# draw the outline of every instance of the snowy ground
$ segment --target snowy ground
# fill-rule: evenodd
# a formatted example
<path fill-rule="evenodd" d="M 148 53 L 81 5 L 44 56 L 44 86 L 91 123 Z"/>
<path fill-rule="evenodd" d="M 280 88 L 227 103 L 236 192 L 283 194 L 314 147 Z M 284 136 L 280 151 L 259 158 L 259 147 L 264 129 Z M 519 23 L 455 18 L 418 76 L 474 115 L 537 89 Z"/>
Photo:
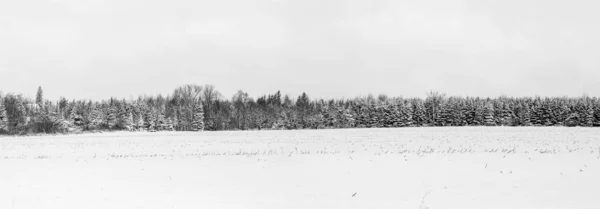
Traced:
<path fill-rule="evenodd" d="M 181 208 L 255 208 L 259 209 L 280 208 L 360 208 L 429 209 L 584 208 L 600 208 L 600 128 L 531 127 L 527 128 L 497 127 L 462 127 L 458 128 L 426 128 L 272 131 L 181 133 L 111 133 L 68 136 L 0 138 L 0 208 L 54 208 L 67 209 L 104 208 L 117 209 L 154 208 L 158 209 Z"/>

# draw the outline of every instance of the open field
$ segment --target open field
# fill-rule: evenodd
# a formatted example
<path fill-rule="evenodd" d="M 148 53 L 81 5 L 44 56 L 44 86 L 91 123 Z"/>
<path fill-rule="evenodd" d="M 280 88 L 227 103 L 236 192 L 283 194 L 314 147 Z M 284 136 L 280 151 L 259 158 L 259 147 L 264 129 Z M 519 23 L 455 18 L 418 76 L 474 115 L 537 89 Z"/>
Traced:
<path fill-rule="evenodd" d="M 381 208 L 411 209 L 550 208 L 599 208 L 600 201 L 600 128 L 526 127 L 439 127 L 429 128 L 270 131 L 180 133 L 174 132 L 152 133 L 114 133 L 40 137 L 0 137 L 0 208 L 38 209 L 43 208 L 106 208 L 115 209 L 154 208 L 158 209 L 179 208 Z"/>

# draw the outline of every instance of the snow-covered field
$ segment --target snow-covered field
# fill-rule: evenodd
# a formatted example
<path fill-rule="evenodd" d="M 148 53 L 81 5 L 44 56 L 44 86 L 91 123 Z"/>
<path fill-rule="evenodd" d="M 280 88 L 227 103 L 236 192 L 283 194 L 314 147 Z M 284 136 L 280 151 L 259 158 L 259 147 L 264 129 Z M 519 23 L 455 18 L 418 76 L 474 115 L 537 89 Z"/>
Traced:
<path fill-rule="evenodd" d="M 37 137 L 0 137 L 0 208 L 54 208 L 67 209 L 104 208 L 117 209 L 154 208 L 158 209 L 181 208 L 255 208 L 259 209 L 324 208 L 464 209 L 549 208 L 600 208 L 600 128 L 522 127 L 461 127 L 457 128 L 423 128 L 221 132 L 185 133 L 115 133 Z"/>

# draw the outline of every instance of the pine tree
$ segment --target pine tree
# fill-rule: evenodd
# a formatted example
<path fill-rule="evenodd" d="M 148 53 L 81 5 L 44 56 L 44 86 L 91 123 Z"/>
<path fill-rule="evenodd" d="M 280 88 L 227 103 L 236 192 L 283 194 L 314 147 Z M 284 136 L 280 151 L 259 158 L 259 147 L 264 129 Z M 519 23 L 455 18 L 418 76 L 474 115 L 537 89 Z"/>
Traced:
<path fill-rule="evenodd" d="M 437 119 L 437 123 L 435 123 L 439 126 L 450 126 L 454 124 L 452 122 L 453 110 L 451 106 L 448 102 L 441 103 L 438 110 L 439 112 Z"/>
<path fill-rule="evenodd" d="M 452 113 L 452 121 L 453 125 L 458 126 L 463 126 L 468 125 L 467 118 L 469 113 L 470 113 L 466 102 L 464 101 L 458 101 L 458 102 L 455 108 Z"/>
<path fill-rule="evenodd" d="M 413 118 L 412 116 L 413 124 L 415 124 L 417 126 L 422 126 L 427 123 L 426 122 L 425 108 L 423 103 L 422 100 L 413 100 L 413 105 L 412 103 L 413 109 Z"/>
<path fill-rule="evenodd" d="M 596 126 L 594 127 L 600 126 L 600 105 L 596 104 L 595 104 L 593 108 L 594 116 L 593 126 Z"/>
<path fill-rule="evenodd" d="M 369 111 L 369 116 L 368 127 L 373 128 L 378 128 L 385 127 L 384 120 L 385 115 L 384 113 L 385 109 L 383 105 L 377 104 L 379 105 L 374 104 L 370 106 Z"/>
<path fill-rule="evenodd" d="M 492 126 L 496 125 L 494 119 L 494 110 L 492 105 L 490 104 L 486 104 L 483 110 L 483 120 L 484 124 L 488 126 Z"/>
<path fill-rule="evenodd" d="M 589 105 L 586 105 L 584 122 L 584 126 L 589 127 L 593 126 L 594 118 L 594 111 L 591 105 L 587 104 Z"/>
<path fill-rule="evenodd" d="M 133 120 L 133 118 L 129 108 L 128 108 L 126 103 L 123 103 L 119 106 L 118 111 L 117 125 L 120 129 L 127 130 L 132 130 Z"/>
<path fill-rule="evenodd" d="M 580 115 L 576 112 L 572 112 L 567 118 L 565 124 L 567 126 L 571 127 L 580 125 Z"/>
<path fill-rule="evenodd" d="M 157 120 L 157 128 L 160 132 L 161 131 L 167 130 L 167 121 L 166 119 L 163 111 L 161 111 L 158 113 Z"/>
<path fill-rule="evenodd" d="M 330 105 L 324 105 L 321 109 L 321 114 L 323 117 L 323 126 L 326 128 L 331 128 L 335 127 L 337 122 L 336 120 L 335 111 L 330 109 L 334 109 L 328 106 Z"/>
<path fill-rule="evenodd" d="M 558 107 L 557 106 L 556 115 L 556 123 L 562 125 L 566 125 L 567 118 L 569 117 L 570 113 L 571 112 L 569 107 L 565 104 L 563 104 Z"/>
<path fill-rule="evenodd" d="M 528 104 L 524 103 L 526 104 L 522 104 L 520 109 L 519 116 L 519 121 L 520 125 L 525 126 L 531 126 L 532 124 L 530 119 L 531 115 L 530 109 Z"/>
<path fill-rule="evenodd" d="M 144 128 L 148 131 L 152 132 L 156 131 L 156 117 L 154 113 L 148 108 L 146 108 L 144 114 Z"/>
<path fill-rule="evenodd" d="M 278 130 L 283 130 L 287 128 L 286 126 L 287 116 L 282 112 L 280 113 L 279 113 L 277 118 L 273 124 L 271 128 L 271 129 Z"/>
<path fill-rule="evenodd" d="M 383 127 L 400 127 L 400 120 L 401 114 L 397 106 L 393 104 L 388 104 L 381 107 L 383 121 Z"/>
<path fill-rule="evenodd" d="M 359 102 L 353 105 L 353 111 L 356 116 L 355 118 L 356 120 L 355 125 L 356 123 L 356 127 L 358 127 L 362 128 L 367 127 L 368 123 L 368 119 L 369 117 L 367 108 L 365 103 L 361 102 Z"/>
<path fill-rule="evenodd" d="M 170 131 L 174 131 L 174 127 L 173 120 L 172 118 L 167 118 L 166 121 L 165 129 L 163 130 Z"/>
<path fill-rule="evenodd" d="M 132 130 L 136 131 L 140 130 L 143 125 L 143 121 L 141 112 L 140 111 L 139 107 L 137 104 L 133 104 L 131 107 L 131 118 Z"/>
<path fill-rule="evenodd" d="M 115 107 L 111 105 L 111 106 L 106 107 L 104 114 L 104 122 L 106 127 L 110 129 L 114 128 L 117 124 L 117 111 Z"/>
<path fill-rule="evenodd" d="M 205 127 L 204 126 L 204 113 L 203 108 L 201 102 L 196 102 L 193 109 L 192 132 L 193 131 L 203 131 Z"/>
<path fill-rule="evenodd" d="M 339 121 L 339 128 L 347 128 L 354 127 L 355 125 L 355 121 L 354 117 L 351 113 L 351 110 L 343 107 L 338 107 L 338 111 L 337 116 L 338 116 L 337 120 Z"/>
<path fill-rule="evenodd" d="M 135 122 L 136 130 L 140 131 L 143 130 L 147 130 L 145 126 L 144 127 L 145 123 L 146 120 L 144 115 L 140 113 L 138 118 L 133 122 Z"/>
<path fill-rule="evenodd" d="M 0 133 L 7 131 L 7 125 L 8 123 L 6 111 L 4 104 L 4 101 L 1 96 L 0 99 Z"/>
<path fill-rule="evenodd" d="M 511 126 L 513 123 L 513 113 L 508 104 L 504 103 L 502 106 L 500 118 L 500 125 L 505 126 Z"/>
<path fill-rule="evenodd" d="M 546 126 L 551 126 L 553 125 L 552 121 L 552 117 L 551 110 L 548 106 L 547 102 L 545 102 L 540 106 L 539 113 L 541 113 L 541 116 L 539 116 L 540 121 L 541 125 Z"/>
<path fill-rule="evenodd" d="M 542 119 L 543 111 L 540 104 L 539 99 L 536 99 L 530 106 L 530 122 L 535 126 L 539 126 L 543 124 Z"/>
<path fill-rule="evenodd" d="M 399 126 L 402 127 L 411 126 L 413 120 L 412 115 L 413 109 L 412 111 L 412 106 L 408 101 L 405 101 L 401 102 L 399 107 L 400 117 L 400 122 Z"/>
<path fill-rule="evenodd" d="M 474 114 L 473 125 L 480 126 L 485 125 L 485 107 L 486 105 L 481 101 L 479 101 L 476 105 L 474 110 Z"/>
<path fill-rule="evenodd" d="M 38 106 L 38 108 L 42 108 L 43 106 L 43 91 L 41 86 L 39 86 L 37 90 L 36 97 L 36 103 Z"/>
<path fill-rule="evenodd" d="M 101 112 L 98 108 L 97 106 L 93 105 L 88 119 L 89 123 L 89 128 L 92 129 L 99 129 L 102 124 Z"/>
<path fill-rule="evenodd" d="M 75 104 L 74 104 L 71 110 L 69 119 L 70 119 L 71 124 L 75 126 L 76 127 L 81 128 L 84 124 L 83 116 L 82 116 L 81 112 L 81 108 L 79 105 Z"/>

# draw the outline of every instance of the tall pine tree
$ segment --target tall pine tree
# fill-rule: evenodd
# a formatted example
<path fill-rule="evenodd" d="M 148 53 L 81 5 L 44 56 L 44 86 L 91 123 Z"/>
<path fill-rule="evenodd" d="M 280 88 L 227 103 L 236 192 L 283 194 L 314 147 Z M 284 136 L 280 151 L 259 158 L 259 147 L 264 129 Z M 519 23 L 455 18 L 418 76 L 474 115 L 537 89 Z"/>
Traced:
<path fill-rule="evenodd" d="M 4 104 L 4 100 L 2 98 L 0 94 L 0 133 L 7 131 L 7 123 L 8 123 L 6 111 Z"/>
<path fill-rule="evenodd" d="M 202 104 L 199 100 L 194 106 L 193 111 L 192 130 L 193 131 L 203 131 L 205 127 L 204 126 L 204 113 Z"/>
<path fill-rule="evenodd" d="M 483 110 L 483 116 L 484 124 L 487 126 L 492 126 L 496 125 L 494 118 L 494 112 L 493 105 L 488 103 L 489 104 L 486 104 Z"/>

